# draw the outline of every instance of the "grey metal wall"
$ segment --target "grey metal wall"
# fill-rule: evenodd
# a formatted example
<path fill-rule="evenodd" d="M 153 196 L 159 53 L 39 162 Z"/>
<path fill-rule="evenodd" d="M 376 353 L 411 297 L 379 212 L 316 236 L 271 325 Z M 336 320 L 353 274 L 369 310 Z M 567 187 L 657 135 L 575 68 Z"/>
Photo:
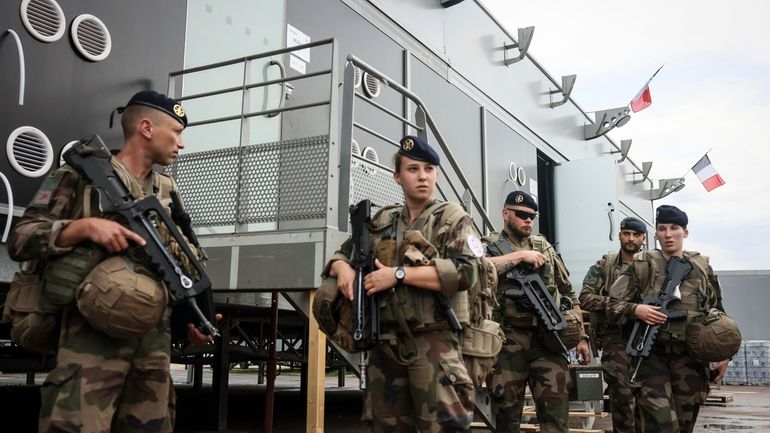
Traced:
<path fill-rule="evenodd" d="M 723 293 L 724 305 L 727 312 L 735 319 L 739 326 L 744 340 L 770 340 L 770 295 L 770 270 L 756 270 L 754 271 L 717 271 Z"/>
<path fill-rule="evenodd" d="M 122 137 L 119 127 L 109 130 L 108 121 L 111 110 L 119 105 L 123 105 L 135 91 L 151 88 L 166 91 L 168 72 L 182 68 L 185 34 L 186 0 L 168 0 L 160 2 L 153 0 L 74 0 L 60 1 L 68 26 L 76 16 L 85 13 L 92 14 L 101 19 L 109 29 L 113 41 L 110 56 L 100 62 L 92 63 L 79 57 L 68 38 L 70 27 L 61 39 L 52 43 L 43 43 L 32 37 L 23 26 L 19 12 L 20 0 L 0 1 L 0 67 L 0 143 L 4 145 L 9 134 L 19 126 L 28 125 L 38 128 L 51 140 L 58 160 L 58 152 L 65 143 L 82 136 L 98 133 L 112 146 L 118 146 Z M 0 170 L 9 178 L 14 190 L 16 205 L 23 207 L 27 205 L 43 178 L 30 179 L 17 174 L 10 165 L 3 149 L 0 153 Z M 23 107 L 17 103 L 19 73 L 16 47 L 12 39 L 4 31 L 10 28 L 18 34 L 25 52 L 26 66 L 26 93 Z"/>

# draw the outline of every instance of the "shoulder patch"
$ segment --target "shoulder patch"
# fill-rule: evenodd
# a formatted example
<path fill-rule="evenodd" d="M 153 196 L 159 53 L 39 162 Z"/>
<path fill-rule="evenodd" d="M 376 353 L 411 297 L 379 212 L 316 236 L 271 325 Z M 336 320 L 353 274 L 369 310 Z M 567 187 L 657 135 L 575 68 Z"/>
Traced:
<path fill-rule="evenodd" d="M 467 237 L 466 241 L 471 252 L 477 257 L 482 257 L 484 254 L 484 249 L 481 241 L 477 238 L 475 234 L 472 234 Z"/>

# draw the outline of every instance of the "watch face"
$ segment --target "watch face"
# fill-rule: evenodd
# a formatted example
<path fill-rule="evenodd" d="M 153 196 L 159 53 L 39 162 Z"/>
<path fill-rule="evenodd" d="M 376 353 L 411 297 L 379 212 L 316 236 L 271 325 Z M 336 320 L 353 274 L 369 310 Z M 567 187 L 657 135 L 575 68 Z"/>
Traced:
<path fill-rule="evenodd" d="M 403 280 L 405 276 L 405 272 L 403 268 L 397 268 L 395 275 L 398 280 Z"/>

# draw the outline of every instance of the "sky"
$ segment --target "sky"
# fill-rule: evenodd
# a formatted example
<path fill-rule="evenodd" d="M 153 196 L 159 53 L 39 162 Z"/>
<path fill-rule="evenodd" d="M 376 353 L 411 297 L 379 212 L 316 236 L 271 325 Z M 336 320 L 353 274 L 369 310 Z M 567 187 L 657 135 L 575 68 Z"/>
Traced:
<path fill-rule="evenodd" d="M 651 83 L 652 106 L 633 114 L 629 124 L 608 133 L 618 145 L 621 139 L 633 139 L 629 155 L 639 166 L 644 161 L 654 161 L 650 176 L 657 188 L 657 179 L 685 177 L 685 189 L 654 202 L 654 206 L 665 204 L 677 206 L 689 215 L 689 236 L 685 241 L 685 249 L 698 251 L 710 257 L 715 270 L 770 270 L 770 77 L 770 27 L 765 23 L 770 14 L 770 1 L 744 0 L 729 3 L 711 0 L 650 0 L 618 3 L 594 0 L 551 0 L 546 3 L 535 1 L 481 0 L 513 35 L 518 27 L 536 26 L 529 52 L 553 77 L 578 74 L 571 97 L 587 112 L 626 106 L 660 65 L 666 64 Z M 690 169 L 706 152 L 726 184 L 708 193 Z"/>

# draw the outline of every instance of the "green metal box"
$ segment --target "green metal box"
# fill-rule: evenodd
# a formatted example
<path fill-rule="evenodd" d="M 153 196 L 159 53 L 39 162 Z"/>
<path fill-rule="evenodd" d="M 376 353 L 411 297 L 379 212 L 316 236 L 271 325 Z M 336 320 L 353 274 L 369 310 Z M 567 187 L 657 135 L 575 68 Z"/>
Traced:
<path fill-rule="evenodd" d="M 597 366 L 576 366 L 570 369 L 572 381 L 572 386 L 570 389 L 570 401 L 590 401 L 603 399 L 603 373 L 601 368 Z"/>

